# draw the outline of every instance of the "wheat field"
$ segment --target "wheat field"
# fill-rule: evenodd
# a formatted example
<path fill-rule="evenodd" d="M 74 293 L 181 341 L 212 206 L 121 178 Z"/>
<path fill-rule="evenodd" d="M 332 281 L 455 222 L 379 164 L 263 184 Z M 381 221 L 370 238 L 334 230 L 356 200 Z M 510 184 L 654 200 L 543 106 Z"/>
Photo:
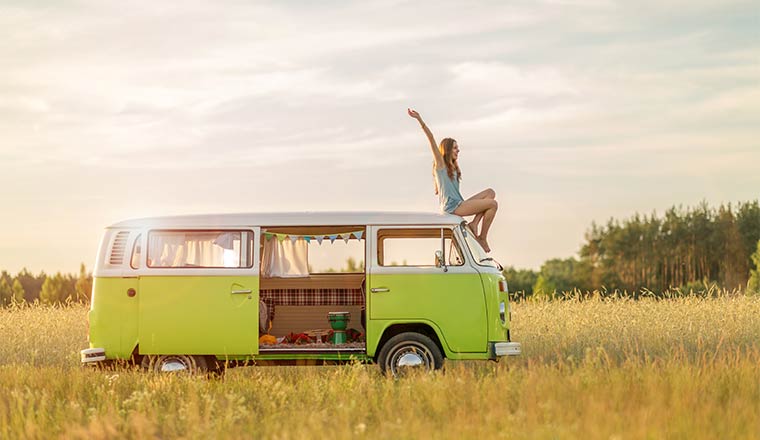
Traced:
<path fill-rule="evenodd" d="M 79 367 L 78 351 L 87 345 L 86 307 L 29 306 L 0 310 L 0 439 L 212 438 L 474 438 L 481 437 L 546 439 L 731 438 L 758 438 L 760 426 L 760 298 L 726 294 L 705 298 L 693 296 L 663 300 L 589 297 L 558 301 L 525 301 L 513 304 L 513 339 L 523 343 L 523 356 L 499 362 L 448 362 L 442 373 L 417 375 L 397 381 L 380 376 L 376 366 L 359 364 L 327 367 L 249 367 L 230 370 L 223 379 L 153 375 L 131 370 L 98 371 Z"/>

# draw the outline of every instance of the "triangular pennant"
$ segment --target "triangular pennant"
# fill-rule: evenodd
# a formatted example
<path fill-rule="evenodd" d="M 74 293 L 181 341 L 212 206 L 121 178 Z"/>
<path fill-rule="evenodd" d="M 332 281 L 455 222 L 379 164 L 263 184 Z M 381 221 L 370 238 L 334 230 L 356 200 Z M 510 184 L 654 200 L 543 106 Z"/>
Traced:
<path fill-rule="evenodd" d="M 317 236 L 315 237 L 319 244 L 321 245 L 322 242 L 324 238 L 323 236 Z"/>
<path fill-rule="evenodd" d="M 341 237 L 347 244 L 351 237 L 351 234 L 349 233 L 345 233 L 344 235 L 343 233 Z"/>
<path fill-rule="evenodd" d="M 363 231 L 359 231 L 357 232 L 353 232 L 352 235 L 353 235 L 359 240 L 361 240 L 363 233 Z"/>
<path fill-rule="evenodd" d="M 305 236 L 303 237 L 306 242 L 309 243 L 310 243 L 310 242 L 312 238 L 313 237 L 307 236 Z"/>
<path fill-rule="evenodd" d="M 329 235 L 330 242 L 333 243 L 337 239 L 337 235 L 335 234 L 331 235 Z"/>
<path fill-rule="evenodd" d="M 282 242 L 288 236 L 285 234 L 276 234 L 278 241 Z"/>
<path fill-rule="evenodd" d="M 299 236 L 291 235 L 290 234 L 290 238 L 291 242 L 295 243 L 298 240 Z"/>
<path fill-rule="evenodd" d="M 272 237 L 272 234 L 268 233 L 264 233 L 266 241 L 270 241 Z"/>

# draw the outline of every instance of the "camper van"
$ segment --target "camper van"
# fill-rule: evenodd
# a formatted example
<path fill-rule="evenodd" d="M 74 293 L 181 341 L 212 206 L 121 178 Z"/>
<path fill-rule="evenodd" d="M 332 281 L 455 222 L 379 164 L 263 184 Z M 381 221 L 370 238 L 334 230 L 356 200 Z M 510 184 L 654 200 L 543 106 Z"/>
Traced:
<path fill-rule="evenodd" d="M 105 229 L 97 256 L 89 320 L 89 348 L 81 351 L 81 362 L 92 366 L 127 360 L 155 372 L 221 373 L 232 366 L 300 363 L 377 362 L 382 371 L 397 377 L 411 370 L 434 370 L 442 367 L 444 360 L 493 360 L 520 353 L 520 344 L 510 340 L 510 310 L 507 283 L 497 262 L 487 256 L 461 217 L 447 214 L 392 212 L 302 212 L 296 213 L 224 214 L 148 218 L 117 223 Z"/>

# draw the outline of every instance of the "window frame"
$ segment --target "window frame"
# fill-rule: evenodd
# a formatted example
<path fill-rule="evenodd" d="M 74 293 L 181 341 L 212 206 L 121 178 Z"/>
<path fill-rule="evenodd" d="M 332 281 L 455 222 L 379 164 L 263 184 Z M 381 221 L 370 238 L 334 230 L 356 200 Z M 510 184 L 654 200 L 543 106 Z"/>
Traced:
<path fill-rule="evenodd" d="M 214 228 L 184 229 L 161 228 L 159 229 L 148 229 L 146 236 L 144 258 L 140 258 L 145 262 L 145 268 L 151 270 L 168 270 L 172 271 L 177 270 L 239 270 L 249 270 L 254 268 L 256 264 L 255 247 L 256 234 L 254 230 L 249 228 Z M 245 255 L 247 265 L 240 265 L 235 267 L 217 266 L 155 266 L 150 264 L 149 259 L 150 241 L 153 233 L 162 233 L 160 232 L 185 233 L 208 233 L 241 232 L 241 246 L 240 253 L 242 258 Z M 247 240 L 243 239 L 243 233 L 248 233 L 249 237 Z"/>
<path fill-rule="evenodd" d="M 443 255 L 444 263 L 448 261 L 447 248 L 444 243 L 446 239 L 450 239 L 458 254 L 461 260 L 461 264 L 444 264 L 448 268 L 461 268 L 467 265 L 467 259 L 460 243 L 454 226 L 414 226 L 390 227 L 378 226 L 376 229 L 376 252 L 373 258 L 378 268 L 389 269 L 399 268 L 404 269 L 433 269 L 442 270 L 442 268 L 434 264 L 428 265 L 386 265 L 382 263 L 385 258 L 384 251 L 384 241 L 389 238 L 400 239 L 407 238 L 412 239 L 427 238 L 431 238 L 435 239 L 440 237 Z M 392 231 L 421 231 L 419 230 L 438 231 L 440 235 L 431 237 L 419 236 L 410 236 L 406 237 L 399 235 L 393 235 L 383 236 L 383 232 Z M 444 230 L 450 231 L 450 237 L 444 237 Z"/>

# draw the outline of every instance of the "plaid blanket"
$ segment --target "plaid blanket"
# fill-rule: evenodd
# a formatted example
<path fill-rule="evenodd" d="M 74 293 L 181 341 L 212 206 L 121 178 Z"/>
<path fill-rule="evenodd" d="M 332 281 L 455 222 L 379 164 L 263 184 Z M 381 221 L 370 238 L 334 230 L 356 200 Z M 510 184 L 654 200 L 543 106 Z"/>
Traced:
<path fill-rule="evenodd" d="M 365 299 L 361 288 L 336 288 L 332 289 L 268 289 L 260 291 L 260 299 L 268 306 L 270 319 L 274 319 L 274 312 L 277 305 L 315 306 L 320 305 L 365 305 Z"/>

